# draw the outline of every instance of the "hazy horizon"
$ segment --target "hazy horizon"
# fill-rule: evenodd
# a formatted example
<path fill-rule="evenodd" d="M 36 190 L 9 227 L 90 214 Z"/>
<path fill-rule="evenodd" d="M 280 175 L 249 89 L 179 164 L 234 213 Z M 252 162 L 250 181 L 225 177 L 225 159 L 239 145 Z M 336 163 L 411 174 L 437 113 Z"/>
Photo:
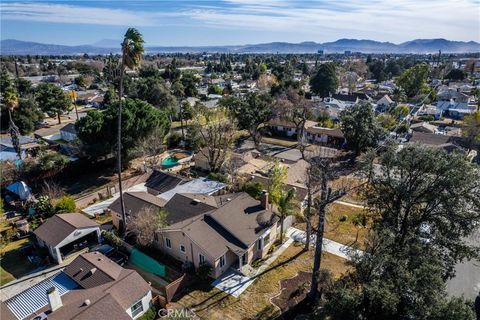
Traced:
<path fill-rule="evenodd" d="M 454 41 L 480 41 L 480 10 L 478 0 L 438 1 L 427 0 L 420 3 L 409 0 L 391 2 L 380 0 L 366 2 L 350 0 L 339 3 L 333 0 L 303 1 L 270 0 L 260 1 L 249 0 L 195 1 L 188 0 L 182 1 L 45 1 L 41 2 L 8 0 L 1 3 L 1 40 L 12 39 L 62 45 L 82 45 L 91 44 L 107 39 L 121 39 L 127 26 L 137 27 L 144 36 L 147 46 L 196 46 L 239 45 L 276 42 L 287 42 L 296 43 L 313 41 L 318 43 L 331 42 L 340 39 L 364 39 L 397 44 L 416 39 L 431 39 L 442 38 Z M 452 19 L 452 12 L 461 19 Z"/>

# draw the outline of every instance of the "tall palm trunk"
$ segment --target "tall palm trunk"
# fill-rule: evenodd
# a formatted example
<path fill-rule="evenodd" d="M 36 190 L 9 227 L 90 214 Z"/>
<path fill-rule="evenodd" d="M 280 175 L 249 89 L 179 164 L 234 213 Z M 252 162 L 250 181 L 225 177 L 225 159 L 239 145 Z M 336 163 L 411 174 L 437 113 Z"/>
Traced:
<path fill-rule="evenodd" d="M 178 99 L 179 103 L 180 113 L 181 129 L 182 139 L 182 147 L 186 146 L 185 145 L 185 141 L 184 124 L 184 118 L 183 120 L 184 113 L 183 115 L 184 110 L 183 109 L 183 105 L 180 99 Z"/>
<path fill-rule="evenodd" d="M 122 65 L 121 69 L 119 91 L 119 96 L 120 102 L 119 100 L 118 115 L 118 121 L 117 128 L 118 126 L 117 141 L 117 163 L 118 175 L 119 191 L 119 195 L 121 211 L 122 223 L 120 226 L 120 231 L 121 235 L 124 235 L 126 228 L 126 218 L 124 200 L 123 196 L 122 183 L 122 172 L 121 149 L 122 149 L 121 142 L 121 135 L 122 127 L 121 129 L 122 119 L 123 95 L 123 85 L 124 73 L 125 71 Z"/>

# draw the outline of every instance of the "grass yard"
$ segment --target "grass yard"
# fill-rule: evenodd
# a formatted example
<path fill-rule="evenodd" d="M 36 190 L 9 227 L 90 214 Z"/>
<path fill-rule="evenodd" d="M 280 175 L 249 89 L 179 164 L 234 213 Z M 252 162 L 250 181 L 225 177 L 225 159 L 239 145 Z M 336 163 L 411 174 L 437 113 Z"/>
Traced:
<path fill-rule="evenodd" d="M 332 189 L 338 189 L 345 188 L 350 191 L 340 200 L 344 201 L 358 204 L 362 204 L 362 200 L 359 192 L 359 188 L 355 188 L 361 185 L 361 184 L 365 182 L 358 178 L 350 176 L 342 176 L 332 182 Z"/>
<path fill-rule="evenodd" d="M 269 319 L 280 314 L 280 311 L 270 303 L 269 299 L 279 293 L 280 289 L 279 281 L 285 279 L 293 277 L 300 271 L 310 272 L 313 264 L 313 251 L 307 252 L 302 252 L 302 246 L 291 245 L 265 272 L 258 276 L 257 280 L 245 291 L 241 294 L 239 298 L 235 298 L 215 288 L 199 289 L 192 291 L 185 295 L 178 301 L 173 304 L 179 308 L 183 307 L 194 309 L 197 315 L 203 319 Z M 327 253 L 323 255 L 322 267 L 330 270 L 336 278 L 348 270 L 345 261 L 341 258 Z"/>
<path fill-rule="evenodd" d="M 29 244 L 28 238 L 10 242 L 8 245 L 0 249 L 1 260 L 0 275 L 0 285 L 3 285 L 18 278 L 35 269 L 35 266 L 29 262 L 25 254 L 21 249 Z"/>
<path fill-rule="evenodd" d="M 341 204 L 333 203 L 328 208 L 324 233 L 325 238 L 350 246 L 356 245 L 362 250 L 365 246 L 365 242 L 368 232 L 368 225 L 366 229 L 362 227 L 357 228 L 352 222 L 356 215 L 361 214 L 362 209 Z M 305 222 L 302 222 L 294 226 L 298 229 L 305 230 L 306 226 Z M 317 216 L 314 216 L 312 220 L 312 225 L 315 229 L 318 221 Z M 357 236 L 357 231 L 358 233 L 358 239 Z"/>

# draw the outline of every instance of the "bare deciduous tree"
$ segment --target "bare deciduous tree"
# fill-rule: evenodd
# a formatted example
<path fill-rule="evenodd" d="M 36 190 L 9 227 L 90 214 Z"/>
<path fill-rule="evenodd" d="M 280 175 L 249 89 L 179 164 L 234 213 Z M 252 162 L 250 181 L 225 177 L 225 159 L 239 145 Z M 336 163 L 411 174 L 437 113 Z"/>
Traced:
<path fill-rule="evenodd" d="M 158 229 L 167 225 L 166 220 L 166 215 L 165 211 L 157 209 L 153 207 L 146 207 L 134 217 L 130 217 L 126 227 L 126 235 L 135 235 L 136 237 L 137 244 L 146 247 L 150 246 L 153 242 L 154 238 L 154 234 Z"/>
<path fill-rule="evenodd" d="M 205 156 L 212 172 L 219 172 L 224 165 L 226 161 L 235 137 L 235 124 L 232 119 L 220 118 L 219 120 L 217 116 L 213 116 L 210 111 L 204 111 L 204 115 L 206 123 L 200 131 L 205 147 L 199 152 Z"/>
<path fill-rule="evenodd" d="M 309 118 L 311 118 L 311 102 L 302 96 L 295 90 L 289 89 L 277 99 L 276 106 L 277 110 L 277 114 L 280 118 L 291 122 L 295 125 L 297 134 L 297 147 L 301 153 L 303 159 L 305 159 L 305 151 L 307 145 L 305 135 L 306 123 Z"/>
<path fill-rule="evenodd" d="M 160 161 L 162 152 L 165 150 L 165 146 L 163 142 L 164 138 L 164 133 L 162 129 L 156 129 L 149 135 L 140 141 L 136 149 L 142 155 L 147 166 L 151 168 L 155 168 L 159 166 Z"/>
<path fill-rule="evenodd" d="M 309 298 L 313 301 L 317 300 L 318 295 L 319 273 L 321 265 L 323 237 L 324 234 L 325 220 L 327 208 L 330 204 L 344 196 L 346 192 L 345 188 L 340 188 L 336 190 L 332 190 L 331 183 L 333 179 L 337 177 L 341 167 L 340 163 L 334 158 L 322 157 L 316 157 L 309 160 L 312 168 L 312 173 L 318 183 L 320 193 L 319 197 L 315 199 L 314 204 L 318 216 L 318 220 L 316 230 L 316 237 L 314 259 L 310 292 L 308 294 Z"/>

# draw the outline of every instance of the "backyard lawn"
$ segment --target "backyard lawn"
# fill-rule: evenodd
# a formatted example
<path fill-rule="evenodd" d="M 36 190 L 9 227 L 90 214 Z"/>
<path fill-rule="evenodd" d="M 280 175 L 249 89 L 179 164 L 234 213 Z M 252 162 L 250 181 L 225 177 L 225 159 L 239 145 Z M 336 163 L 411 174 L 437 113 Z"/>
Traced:
<path fill-rule="evenodd" d="M 280 292 L 280 280 L 293 277 L 300 271 L 311 272 L 313 260 L 313 251 L 307 252 L 302 252 L 302 246 L 291 245 L 265 272 L 258 276 L 257 280 L 245 291 L 241 294 L 239 298 L 235 298 L 215 288 L 198 289 L 190 292 L 174 303 L 174 307 L 194 309 L 197 315 L 203 319 L 268 319 L 280 314 L 280 310 L 270 303 L 269 299 Z M 322 267 L 330 270 L 336 278 L 347 270 L 346 266 L 343 259 L 327 253 L 323 255 Z"/>
<path fill-rule="evenodd" d="M 1 260 L 0 275 L 0 285 L 3 285 L 20 277 L 35 269 L 35 266 L 29 262 L 25 254 L 21 249 L 23 247 L 28 246 L 29 242 L 28 238 L 11 242 L 7 245 L 0 249 Z"/>
<path fill-rule="evenodd" d="M 335 241 L 345 245 L 352 246 L 356 245 L 360 249 L 365 248 L 365 242 L 368 232 L 368 228 L 358 227 L 353 223 L 358 216 L 358 215 L 362 213 L 362 209 L 360 208 L 350 206 L 336 203 L 332 203 L 328 208 L 324 233 L 324 238 Z M 299 229 L 305 230 L 306 226 L 305 222 L 302 222 L 294 226 Z M 312 217 L 312 225 L 315 229 L 318 221 L 317 216 Z"/>

